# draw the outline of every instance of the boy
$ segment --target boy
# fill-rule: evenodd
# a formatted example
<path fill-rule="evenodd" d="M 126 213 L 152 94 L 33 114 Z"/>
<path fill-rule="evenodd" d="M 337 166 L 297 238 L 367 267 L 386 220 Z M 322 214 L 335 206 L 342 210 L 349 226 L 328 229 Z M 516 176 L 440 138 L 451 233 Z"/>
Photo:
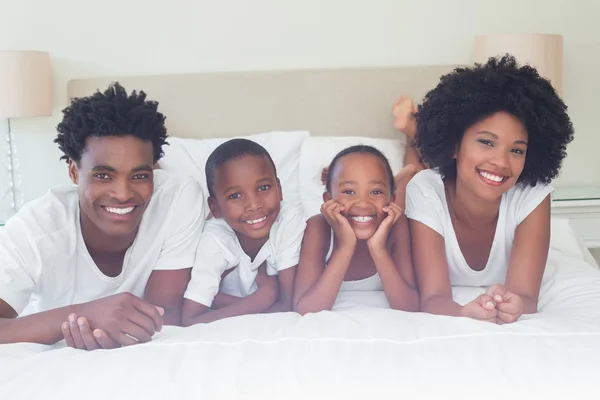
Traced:
<path fill-rule="evenodd" d="M 55 140 L 67 161 L 70 178 L 75 185 L 55 187 L 42 197 L 27 204 L 0 229 L 0 343 L 29 342 L 52 344 L 66 337 L 70 346 L 89 350 L 101 347 L 114 347 L 148 341 L 164 324 L 179 324 L 183 293 L 188 281 L 205 215 L 200 185 L 192 179 L 167 178 L 164 171 L 154 171 L 153 167 L 163 154 L 162 148 L 167 138 L 163 115 L 157 111 L 157 102 L 147 101 L 144 92 L 128 94 L 123 87 L 116 83 L 103 93 L 73 100 L 66 109 Z"/>
<path fill-rule="evenodd" d="M 209 193 L 208 204 L 215 218 L 207 221 L 199 244 L 196 263 L 192 271 L 192 277 L 184 296 L 182 323 L 187 326 L 250 313 L 291 311 L 295 270 L 298 263 L 300 248 L 306 223 L 303 212 L 284 203 L 275 165 L 268 152 L 257 143 L 244 139 L 233 139 L 217 147 L 207 160 L 205 171 Z"/>

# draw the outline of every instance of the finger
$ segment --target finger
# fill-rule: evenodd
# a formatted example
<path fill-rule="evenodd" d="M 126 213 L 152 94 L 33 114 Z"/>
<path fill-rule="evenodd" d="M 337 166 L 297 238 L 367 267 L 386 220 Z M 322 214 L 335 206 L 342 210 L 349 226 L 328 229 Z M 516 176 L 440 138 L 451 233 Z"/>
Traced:
<path fill-rule="evenodd" d="M 135 312 L 128 316 L 130 323 L 144 330 L 144 338 L 147 337 L 149 338 L 155 334 L 155 324 L 153 320 L 149 317 L 144 314 L 139 312 Z M 128 333 L 141 340 L 143 339 L 142 337 L 138 336 L 133 332 L 126 329 L 122 329 L 127 333 Z"/>
<path fill-rule="evenodd" d="M 79 326 L 77 323 L 77 316 L 74 314 L 70 314 L 68 318 L 70 331 L 75 345 L 75 348 L 82 349 L 86 349 L 86 347 L 81 335 L 80 331 Z"/>
<path fill-rule="evenodd" d="M 488 311 L 495 310 L 496 305 L 491 296 L 483 294 L 484 295 L 477 296 L 476 301 L 483 309 Z"/>
<path fill-rule="evenodd" d="M 403 214 L 403 210 L 399 205 L 394 202 L 393 202 L 389 204 L 391 205 L 390 206 L 398 215 L 399 216 Z"/>
<path fill-rule="evenodd" d="M 397 204 L 393 203 L 392 202 L 389 206 L 389 210 L 391 211 L 387 212 L 391 215 L 393 219 L 392 224 L 395 224 L 401 216 L 402 214 L 402 210 Z"/>
<path fill-rule="evenodd" d="M 77 319 L 77 321 L 80 329 L 80 333 L 83 341 L 85 343 L 85 347 L 90 351 L 95 350 L 100 348 L 100 346 L 96 340 L 93 335 L 92 330 L 86 318 L 81 317 Z"/>
<path fill-rule="evenodd" d="M 150 304 L 149 303 L 138 298 L 134 298 L 133 306 L 139 311 L 144 314 L 148 317 L 152 319 L 154 323 L 154 331 L 159 332 L 162 330 L 163 322 L 162 316 L 159 313 L 155 306 Z"/>
<path fill-rule="evenodd" d="M 134 337 L 124 332 L 120 332 L 115 335 L 115 336 L 110 338 L 112 339 L 120 345 L 123 346 L 130 346 L 135 345 L 139 343 L 138 340 Z"/>
<path fill-rule="evenodd" d="M 494 284 L 487 289 L 485 293 L 493 298 L 494 301 L 499 302 L 503 301 L 503 298 L 506 292 L 506 287 L 505 289 L 504 285 L 498 284 Z"/>
<path fill-rule="evenodd" d="M 146 343 L 150 341 L 152 337 L 153 333 L 151 334 L 148 333 L 145 328 L 140 326 L 134 322 L 130 320 L 130 322 L 122 331 L 133 338 L 139 343 Z"/>
<path fill-rule="evenodd" d="M 497 316 L 498 319 L 504 323 L 513 323 L 517 321 L 519 317 L 518 315 L 508 313 L 504 312 L 498 311 Z"/>
<path fill-rule="evenodd" d="M 67 346 L 72 348 L 76 348 L 76 346 L 70 331 L 69 322 L 65 322 L 61 325 L 61 329 L 66 342 Z"/>
<path fill-rule="evenodd" d="M 520 310 L 518 304 L 517 304 L 513 302 L 501 302 L 496 305 L 496 309 L 501 312 L 511 314 L 518 314 Z"/>
<path fill-rule="evenodd" d="M 118 342 L 114 341 L 110 338 L 108 336 L 103 330 L 99 329 L 95 329 L 93 332 L 94 337 L 99 345 L 100 346 L 104 349 L 112 349 L 120 347 L 120 345 Z"/>

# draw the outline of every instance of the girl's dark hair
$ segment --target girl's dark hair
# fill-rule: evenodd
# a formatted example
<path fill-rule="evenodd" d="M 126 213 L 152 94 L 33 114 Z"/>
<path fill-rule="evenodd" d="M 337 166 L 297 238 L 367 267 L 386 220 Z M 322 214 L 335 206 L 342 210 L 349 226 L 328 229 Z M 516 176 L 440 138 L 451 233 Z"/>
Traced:
<path fill-rule="evenodd" d="M 336 166 L 341 158 L 347 155 L 359 153 L 360 154 L 369 154 L 375 156 L 383 163 L 387 173 L 389 182 L 390 183 L 391 193 L 395 193 L 395 187 L 394 176 L 391 167 L 387 158 L 384 154 L 374 147 L 365 145 L 356 145 L 347 148 L 338 153 L 333 159 L 329 165 L 326 180 L 326 190 L 330 193 L 331 183 L 331 177 Z"/>
<path fill-rule="evenodd" d="M 416 114 L 417 124 L 417 131 L 414 144 L 419 151 L 423 160 L 432 168 L 437 168 L 443 177 L 456 178 L 456 161 L 453 156 L 467 128 L 497 112 L 506 112 L 513 115 L 521 121 L 528 134 L 528 145 L 524 168 L 517 182 L 529 185 L 540 183 L 549 183 L 558 175 L 562 162 L 566 155 L 566 147 L 573 139 L 574 130 L 565 105 L 548 80 L 542 78 L 532 66 L 519 66 L 514 57 L 507 55 L 499 59 L 491 57 L 485 65 L 477 64 L 470 68 L 458 68 L 448 75 L 442 76 L 439 84 L 426 95 Z"/>

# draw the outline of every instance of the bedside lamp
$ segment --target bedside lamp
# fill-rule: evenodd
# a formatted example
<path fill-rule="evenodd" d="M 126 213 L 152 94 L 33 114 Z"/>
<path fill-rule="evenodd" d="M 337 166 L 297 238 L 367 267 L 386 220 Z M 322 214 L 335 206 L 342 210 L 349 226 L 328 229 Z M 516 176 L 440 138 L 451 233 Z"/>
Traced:
<path fill-rule="evenodd" d="M 52 90 L 50 60 L 48 52 L 30 51 L 0 51 L 0 137 L 4 143 L 0 159 L 0 224 L 4 223 L 22 206 L 23 198 L 19 190 L 20 180 L 18 172 L 18 162 L 16 156 L 16 148 L 10 124 L 10 118 L 45 116 L 52 116 Z"/>
<path fill-rule="evenodd" d="M 474 52 L 474 61 L 477 63 L 485 63 L 491 57 L 502 56 L 508 53 L 514 56 L 517 61 L 520 65 L 528 64 L 536 68 L 540 76 L 549 80 L 559 96 L 562 96 L 562 79 L 563 39 L 561 35 L 549 34 L 501 34 L 499 35 L 481 35 L 475 37 Z"/>

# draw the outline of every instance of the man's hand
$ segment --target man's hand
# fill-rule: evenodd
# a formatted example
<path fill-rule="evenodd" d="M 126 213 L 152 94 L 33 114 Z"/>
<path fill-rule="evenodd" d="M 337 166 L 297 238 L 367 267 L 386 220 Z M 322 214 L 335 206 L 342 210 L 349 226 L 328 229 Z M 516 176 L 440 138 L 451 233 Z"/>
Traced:
<path fill-rule="evenodd" d="M 80 317 L 76 314 L 69 315 L 69 321 L 62 324 L 63 335 L 68 345 L 75 348 L 93 350 L 100 348 L 106 349 L 148 342 L 154 334 L 162 329 L 162 316 L 165 312 L 161 307 L 156 307 L 129 293 L 121 293 L 77 306 Z"/>

